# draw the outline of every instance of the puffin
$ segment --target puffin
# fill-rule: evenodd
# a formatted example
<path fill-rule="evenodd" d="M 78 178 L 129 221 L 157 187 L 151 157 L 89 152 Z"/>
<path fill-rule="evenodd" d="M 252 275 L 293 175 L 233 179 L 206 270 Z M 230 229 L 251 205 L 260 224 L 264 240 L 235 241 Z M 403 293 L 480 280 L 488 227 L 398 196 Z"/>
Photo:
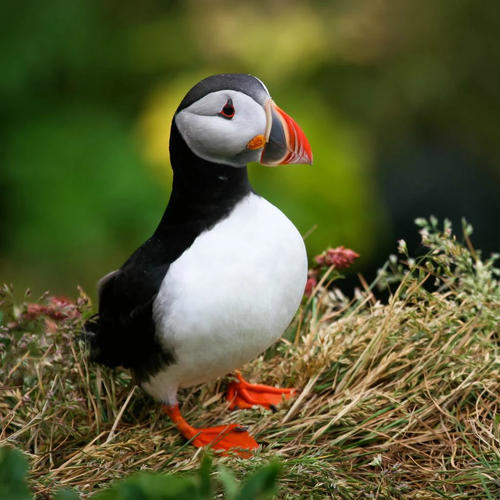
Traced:
<path fill-rule="evenodd" d="M 263 165 L 312 164 L 311 147 L 303 131 L 291 117 L 275 104 L 263 82 L 255 76 L 244 74 L 218 74 L 203 79 L 185 95 L 173 116 L 169 146 L 173 178 L 170 198 L 158 226 L 150 238 L 135 251 L 120 268 L 104 276 L 98 283 L 98 312 L 85 323 L 85 333 L 90 343 L 90 360 L 112 367 L 120 366 L 130 369 L 139 385 L 151 396 L 162 403 L 164 411 L 184 437 L 197 447 L 209 446 L 219 452 L 249 456 L 259 445 L 247 430 L 236 424 L 208 427 L 192 427 L 180 413 L 177 395 L 179 389 L 201 384 L 231 373 L 236 373 L 236 381 L 229 384 L 227 391 L 230 409 L 247 408 L 257 405 L 269 408 L 294 395 L 295 389 L 249 384 L 237 369 L 256 357 L 278 340 L 292 320 L 301 302 L 307 278 L 307 256 L 303 238 L 291 221 L 277 208 L 253 190 L 248 178 L 247 163 L 257 162 Z"/>

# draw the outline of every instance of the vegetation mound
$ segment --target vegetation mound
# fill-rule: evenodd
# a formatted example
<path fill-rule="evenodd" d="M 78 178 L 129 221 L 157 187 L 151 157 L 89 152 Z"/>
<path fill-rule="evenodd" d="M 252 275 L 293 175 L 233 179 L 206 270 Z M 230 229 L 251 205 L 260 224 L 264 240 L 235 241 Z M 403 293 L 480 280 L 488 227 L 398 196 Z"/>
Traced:
<path fill-rule="evenodd" d="M 323 258 L 312 272 L 315 280 L 283 342 L 242 369 L 249 381 L 299 388 L 299 397 L 283 403 L 275 413 L 258 408 L 230 413 L 223 399 L 226 379 L 185 391 L 181 396 L 184 416 L 195 426 L 237 422 L 247 427 L 262 446 L 253 458 L 215 457 L 219 468 L 210 475 L 227 478 L 230 468 L 239 479 L 277 458 L 282 465 L 278 483 L 278 498 L 363 498 L 500 498 L 500 420 L 498 414 L 500 387 L 500 271 L 494 267 L 495 256 L 485 259 L 470 244 L 471 228 L 464 223 L 464 242 L 457 240 L 446 221 L 441 230 L 436 220 L 417 220 L 427 254 L 411 259 L 403 241 L 399 242 L 399 258 L 392 255 L 372 285 L 366 284 L 349 299 L 332 282 L 339 276 L 334 264 L 327 267 Z M 75 302 L 45 296 L 35 303 L 16 303 L 10 286 L 2 287 L 0 347 L 0 413 L 1 425 L 0 444 L 21 449 L 30 461 L 29 485 L 39 498 L 50 497 L 57 488 L 72 488 L 84 497 L 109 486 L 114 481 L 139 470 L 184 473 L 199 468 L 203 452 L 186 444 L 154 401 L 135 386 L 128 372 L 90 365 L 80 333 L 82 321 L 91 314 L 91 303 L 83 291 Z M 389 299 L 377 299 L 381 288 Z"/>

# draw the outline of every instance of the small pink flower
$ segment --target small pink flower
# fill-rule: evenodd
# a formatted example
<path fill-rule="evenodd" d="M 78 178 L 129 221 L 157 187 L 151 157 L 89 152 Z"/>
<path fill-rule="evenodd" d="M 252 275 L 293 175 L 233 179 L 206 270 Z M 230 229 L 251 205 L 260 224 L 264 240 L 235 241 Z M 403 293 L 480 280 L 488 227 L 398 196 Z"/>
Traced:
<path fill-rule="evenodd" d="M 80 314 L 75 304 L 65 297 L 58 297 L 52 296 L 48 298 L 48 305 L 42 305 L 34 303 L 27 304 L 27 309 L 26 316 L 31 319 L 33 319 L 41 315 L 45 315 L 54 320 L 61 320 L 69 318 L 75 318 Z"/>
<path fill-rule="evenodd" d="M 73 306 L 74 304 L 71 300 L 66 297 L 62 296 L 50 296 L 49 299 L 50 304 L 56 307 L 58 307 Z"/>
<path fill-rule="evenodd" d="M 30 318 L 31 319 L 46 313 L 46 307 L 39 304 L 33 303 L 31 303 L 27 305 L 27 309 L 26 316 Z"/>
<path fill-rule="evenodd" d="M 311 296 L 313 291 L 317 284 L 317 279 L 314 277 L 310 277 L 309 279 L 308 277 L 305 287 L 304 294 L 308 297 L 310 297 Z"/>
<path fill-rule="evenodd" d="M 321 254 L 316 256 L 314 259 L 317 264 L 321 266 L 325 266 L 326 265 L 325 260 L 325 252 L 324 252 Z"/>
<path fill-rule="evenodd" d="M 327 250 L 321 254 L 315 257 L 316 263 L 321 266 L 333 266 L 337 269 L 344 269 L 350 267 L 353 263 L 359 256 L 359 254 L 351 249 L 348 249 L 343 246 L 340 246 L 335 248 L 331 248 Z"/>

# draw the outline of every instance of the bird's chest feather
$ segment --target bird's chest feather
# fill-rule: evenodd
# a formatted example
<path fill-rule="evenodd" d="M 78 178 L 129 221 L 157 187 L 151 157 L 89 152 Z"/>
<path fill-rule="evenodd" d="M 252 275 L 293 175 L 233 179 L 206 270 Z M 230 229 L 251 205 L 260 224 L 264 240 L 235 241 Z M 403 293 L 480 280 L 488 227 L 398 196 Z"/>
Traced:
<path fill-rule="evenodd" d="M 228 217 L 200 235 L 194 242 L 170 267 L 154 304 L 154 315 L 158 335 L 165 345 L 174 349 L 179 365 L 196 365 L 197 372 L 218 364 L 221 372 L 234 368 L 256 356 L 279 338 L 295 314 L 303 294 L 307 272 L 307 258 L 302 238 L 295 227 L 278 209 L 262 198 L 252 193 L 243 199 Z"/>

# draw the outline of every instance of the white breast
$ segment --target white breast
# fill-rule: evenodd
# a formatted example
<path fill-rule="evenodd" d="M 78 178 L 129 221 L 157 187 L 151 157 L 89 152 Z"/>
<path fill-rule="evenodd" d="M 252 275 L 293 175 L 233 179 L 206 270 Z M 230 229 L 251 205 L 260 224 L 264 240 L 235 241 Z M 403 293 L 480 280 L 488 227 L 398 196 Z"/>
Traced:
<path fill-rule="evenodd" d="M 174 350 L 177 361 L 144 384 L 145 389 L 157 398 L 165 400 L 179 386 L 184 387 L 207 381 L 230 372 L 258 355 L 280 337 L 292 319 L 302 299 L 307 273 L 307 258 L 303 241 L 297 230 L 284 214 L 264 199 L 252 193 L 239 202 L 230 215 L 211 229 L 199 235 L 192 245 L 170 267 L 161 287 L 153 308 L 157 331 L 165 347 Z"/>

